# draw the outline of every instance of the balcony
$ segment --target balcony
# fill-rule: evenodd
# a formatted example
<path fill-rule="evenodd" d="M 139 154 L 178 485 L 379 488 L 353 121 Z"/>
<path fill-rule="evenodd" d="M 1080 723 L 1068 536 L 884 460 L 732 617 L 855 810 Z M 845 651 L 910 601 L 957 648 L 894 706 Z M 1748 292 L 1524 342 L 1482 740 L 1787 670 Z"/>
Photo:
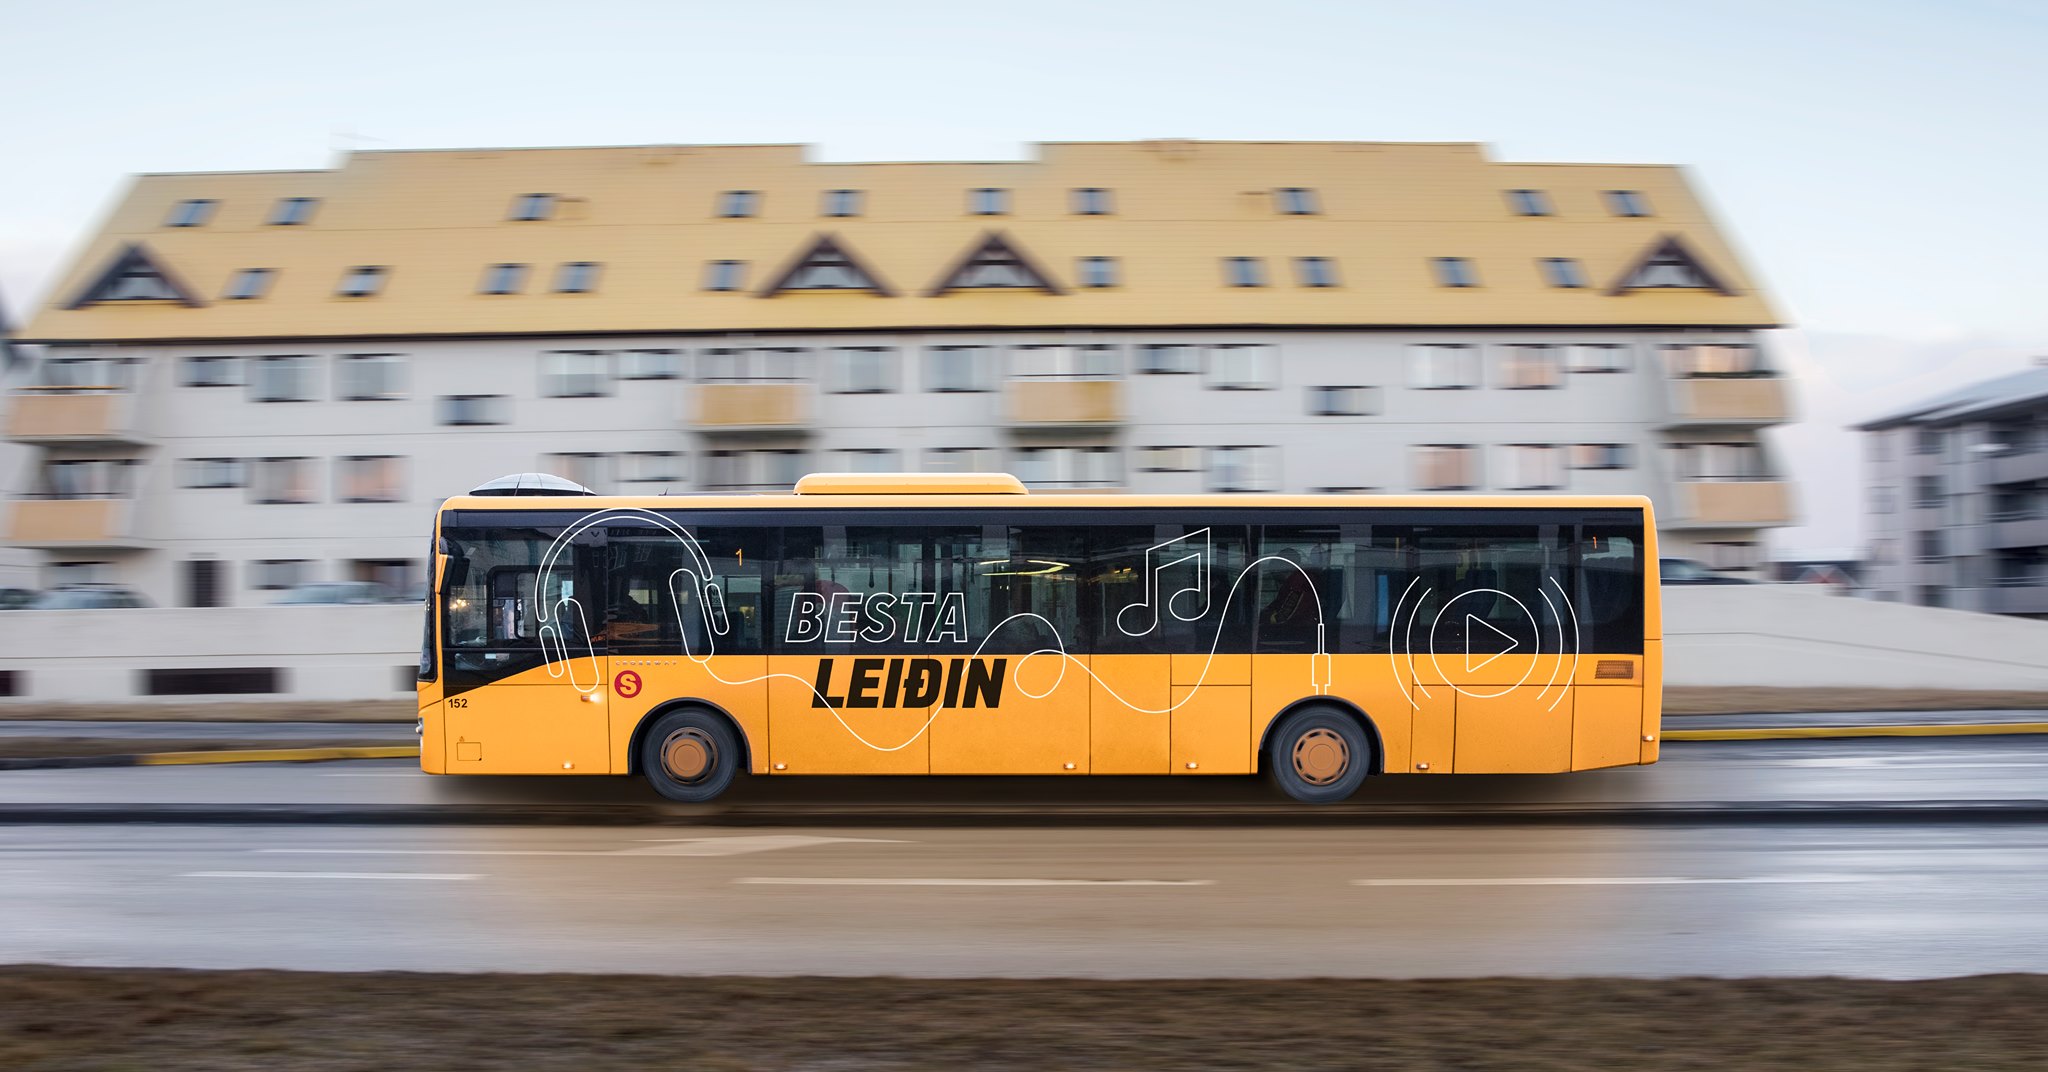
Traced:
<path fill-rule="evenodd" d="M 691 387 L 688 421 L 697 431 L 717 433 L 784 432 L 809 430 L 812 421 L 814 388 L 807 382 L 734 382 L 730 383 L 701 383 Z"/>
<path fill-rule="evenodd" d="M 1982 471 L 1986 482 L 1993 484 L 2005 484 L 2022 483 L 2048 479 L 2048 450 L 2035 450 L 2023 453 L 2014 453 L 1993 457 L 1987 460 Z"/>
<path fill-rule="evenodd" d="M 2038 574 L 2029 577 L 2002 577 L 1995 580 L 1993 586 L 1982 590 L 1980 608 L 1991 613 L 2033 615 L 2048 615 L 2048 575 Z"/>
<path fill-rule="evenodd" d="M 1698 529 L 1763 527 L 1786 525 L 1793 522 L 1790 484 L 1779 481 L 1690 481 L 1677 484 L 1676 517 L 1658 518 L 1665 527 Z"/>
<path fill-rule="evenodd" d="M 134 500 L 125 498 L 83 498 L 79 499 L 22 499 L 13 503 L 8 528 L 8 543 L 18 547 L 49 549 L 133 549 L 147 546 L 147 541 L 138 537 L 134 520 Z"/>
<path fill-rule="evenodd" d="M 6 439 L 22 444 L 143 444 L 148 441 L 137 426 L 138 395 L 120 388 L 22 387 L 13 394 L 6 422 Z"/>
<path fill-rule="evenodd" d="M 1665 427 L 1708 426 L 1765 426 L 1783 423 L 1789 416 L 1783 379 L 1775 376 L 1677 377 L 1667 381 L 1668 417 Z"/>
<path fill-rule="evenodd" d="M 1009 425 L 1022 429 L 1063 429 L 1079 427 L 1110 427 L 1122 424 L 1125 420 L 1122 381 L 1113 379 L 1051 379 L 1013 378 L 1005 385 L 1005 412 Z"/>
<path fill-rule="evenodd" d="M 1991 522 L 1985 528 L 1984 542 L 1986 547 L 2003 549 L 2010 548 L 2048 547 L 2048 517 L 2031 512 L 2022 511 L 2011 514 L 1993 515 Z"/>

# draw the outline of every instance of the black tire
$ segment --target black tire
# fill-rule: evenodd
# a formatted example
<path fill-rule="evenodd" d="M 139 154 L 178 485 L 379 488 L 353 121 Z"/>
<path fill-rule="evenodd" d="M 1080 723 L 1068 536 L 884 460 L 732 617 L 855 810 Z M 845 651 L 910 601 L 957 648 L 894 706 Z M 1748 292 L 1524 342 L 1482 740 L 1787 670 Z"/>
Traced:
<path fill-rule="evenodd" d="M 1307 803 L 1335 803 L 1346 799 L 1355 793 L 1373 766 L 1372 742 L 1356 718 L 1342 710 L 1314 705 L 1288 714 L 1269 735 L 1266 757 L 1269 775 L 1280 789 L 1295 800 Z"/>
<path fill-rule="evenodd" d="M 724 717 L 701 709 L 685 708 L 663 715 L 648 729 L 641 742 L 639 759 L 642 771 L 655 790 L 668 799 L 688 803 L 711 802 L 727 790 L 743 766 L 744 757 L 736 733 Z"/>

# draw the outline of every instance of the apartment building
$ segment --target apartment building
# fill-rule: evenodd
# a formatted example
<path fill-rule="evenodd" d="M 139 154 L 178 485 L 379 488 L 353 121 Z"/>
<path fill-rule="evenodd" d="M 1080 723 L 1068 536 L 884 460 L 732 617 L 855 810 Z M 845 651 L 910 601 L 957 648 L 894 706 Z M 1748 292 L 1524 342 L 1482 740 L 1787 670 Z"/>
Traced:
<path fill-rule="evenodd" d="M 1877 599 L 2048 619 L 2048 358 L 2039 366 L 1939 395 L 1858 426 L 1864 435 L 1867 482 L 1868 584 Z"/>
<path fill-rule="evenodd" d="M 1757 569 L 1762 531 L 1791 521 L 1790 491 L 1761 432 L 1787 418 L 1786 387 L 1758 334 L 1779 318 L 1678 167 L 1495 162 L 1476 144 L 1147 142 L 1043 145 L 1021 162 L 814 163 L 799 145 L 351 152 L 333 170 L 145 175 L 135 179 L 22 334 L 44 348 L 33 383 L 13 394 L 5 436 L 37 453 L 6 536 L 41 555 L 42 581 L 126 581 L 167 605 L 248 605 L 298 581 L 362 578 L 414 585 L 433 504 L 506 472 L 545 469 L 602 491 L 679 494 L 785 488 L 807 470 L 1012 471 L 1033 487 L 1160 491 L 1645 492 L 1660 510 L 1665 552 L 1736 572 Z"/>

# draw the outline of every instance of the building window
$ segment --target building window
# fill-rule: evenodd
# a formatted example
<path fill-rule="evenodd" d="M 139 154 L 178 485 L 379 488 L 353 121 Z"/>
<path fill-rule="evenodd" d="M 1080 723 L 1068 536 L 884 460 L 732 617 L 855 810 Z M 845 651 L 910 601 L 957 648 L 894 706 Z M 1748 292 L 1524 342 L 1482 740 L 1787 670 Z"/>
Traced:
<path fill-rule="evenodd" d="M 994 448 L 977 447 L 927 448 L 922 454 L 922 466 L 924 471 L 938 473 L 987 473 L 1000 471 L 1000 451 Z"/>
<path fill-rule="evenodd" d="M 182 359 L 180 384 L 189 387 L 228 387 L 242 385 L 240 358 L 228 356 L 190 356 Z"/>
<path fill-rule="evenodd" d="M 1540 344 L 1517 344 L 1501 347 L 1500 386 L 1510 389 L 1552 389 L 1562 386 L 1563 359 L 1559 346 Z"/>
<path fill-rule="evenodd" d="M 450 395 L 438 399 L 438 422 L 443 425 L 459 426 L 498 425 L 508 423 L 510 412 L 510 397 L 502 395 Z"/>
<path fill-rule="evenodd" d="M 480 293 L 494 295 L 518 294 L 523 289 L 528 268 L 526 264 L 504 263 L 492 265 L 487 268 L 480 286 Z"/>
<path fill-rule="evenodd" d="M 1314 189 L 1289 187 L 1275 189 L 1274 194 L 1276 211 L 1282 214 L 1293 215 L 1311 215 L 1319 213 L 1318 200 Z"/>
<path fill-rule="evenodd" d="M 1074 188 L 1071 193 L 1073 214 L 1081 215 L 1106 215 L 1112 213 L 1111 193 L 1107 188 Z"/>
<path fill-rule="evenodd" d="M 898 451 L 889 449 L 871 448 L 833 450 L 833 463 L 835 470 L 841 472 L 870 474 L 877 473 L 891 473 L 899 471 Z"/>
<path fill-rule="evenodd" d="M 1610 211 L 1614 216 L 1629 217 L 1643 217 L 1651 215 L 1647 200 L 1640 191 L 1630 190 L 1609 190 L 1604 193 Z"/>
<path fill-rule="evenodd" d="M 244 487 L 247 482 L 247 470 L 243 460 L 232 458 L 188 458 L 179 460 L 177 468 L 178 484 L 183 489 L 223 489 Z"/>
<path fill-rule="evenodd" d="M 1917 476 L 1915 482 L 1915 495 L 1914 504 L 1916 508 L 1925 509 L 1937 508 L 1941 506 L 1943 497 L 1942 478 L 1936 475 Z"/>
<path fill-rule="evenodd" d="M 789 490 L 804 474 L 808 464 L 805 452 L 793 449 L 731 450 L 713 451 L 705 456 L 705 481 L 708 488 L 722 490 Z"/>
<path fill-rule="evenodd" d="M 659 380 L 678 379 L 682 376 L 682 351 L 671 349 L 637 349 L 623 351 L 617 354 L 617 378 L 621 380 Z"/>
<path fill-rule="evenodd" d="M 218 204 L 217 200 L 207 199 L 188 199 L 177 202 L 172 208 L 163 226 L 185 228 L 203 226 L 209 222 Z"/>
<path fill-rule="evenodd" d="M 307 582 L 310 576 L 311 561 L 298 559 L 268 559 L 253 561 L 249 572 L 252 589 L 271 591 L 289 589 Z"/>
<path fill-rule="evenodd" d="M 1116 258 L 1104 256 L 1088 256 L 1077 259 L 1077 275 L 1083 288 L 1106 288 L 1118 285 Z"/>
<path fill-rule="evenodd" d="M 976 215 L 1008 215 L 1010 191 L 1003 188 L 977 188 L 970 191 L 970 213 Z"/>
<path fill-rule="evenodd" d="M 1545 490 L 1562 488 L 1565 484 L 1564 450 L 1557 445 L 1539 444 L 1510 444 L 1502 448 L 1504 459 L 1503 486 L 1509 490 Z"/>
<path fill-rule="evenodd" d="M 404 501 L 405 458 L 393 456 L 348 456 L 337 459 L 337 488 L 340 501 L 352 503 L 391 503 Z"/>
<path fill-rule="evenodd" d="M 541 394 L 545 397 L 599 397 L 609 394 L 610 381 L 609 354 L 602 351 L 553 351 L 542 354 L 541 371 Z"/>
<path fill-rule="evenodd" d="M 1439 257 L 1432 260 L 1437 281 L 1440 286 L 1451 288 L 1472 288 L 1478 285 L 1476 275 L 1468 258 L 1460 257 Z"/>
<path fill-rule="evenodd" d="M 781 347 L 760 347 L 756 348 L 717 348 L 700 351 L 698 366 L 698 380 L 706 382 L 772 383 L 801 381 L 806 378 L 804 367 L 809 351 L 803 348 Z"/>
<path fill-rule="evenodd" d="M 707 262 L 704 289 L 711 291 L 738 291 L 742 285 L 746 262 L 737 260 L 715 260 Z"/>
<path fill-rule="evenodd" d="M 406 358 L 396 354 L 350 354 L 340 356 L 335 365 L 337 397 L 348 401 L 371 400 L 399 400 L 406 396 Z"/>
<path fill-rule="evenodd" d="M 274 205 L 267 223 L 276 226 L 291 226 L 305 224 L 310 220 L 319 202 L 317 198 L 299 197 L 280 198 Z"/>
<path fill-rule="evenodd" d="M 725 218 L 744 218 L 757 216 L 760 199 L 760 191 L 748 190 L 729 190 L 721 193 L 719 200 L 718 215 Z"/>
<path fill-rule="evenodd" d="M 1629 276 L 1624 285 L 1627 289 L 1720 289 L 1703 268 L 1681 249 L 1669 247 L 1644 262 Z"/>
<path fill-rule="evenodd" d="M 1379 414 L 1381 407 L 1380 388 L 1371 386 L 1313 386 L 1308 389 L 1309 413 L 1318 416 L 1366 416 Z"/>
<path fill-rule="evenodd" d="M 1254 257 L 1229 257 L 1224 259 L 1225 278 L 1228 285 L 1234 287 L 1261 287 L 1266 285 L 1263 259 Z"/>
<path fill-rule="evenodd" d="M 1277 490 L 1278 448 L 1269 446 L 1217 446 L 1208 449 L 1208 490 L 1215 492 L 1262 492 Z"/>
<path fill-rule="evenodd" d="M 1890 514 L 1896 512 L 1896 488 L 1881 486 L 1872 488 L 1872 512 L 1878 514 Z"/>
<path fill-rule="evenodd" d="M 140 365 L 140 358 L 82 357 L 47 358 L 40 367 L 39 385 L 52 393 L 90 392 L 129 392 L 134 389 L 135 371 Z"/>
<path fill-rule="evenodd" d="M 1079 447 L 1071 446 L 1020 447 L 1013 455 L 1015 475 L 1027 485 L 1047 488 L 1116 486 L 1120 481 L 1118 452 L 1116 448 L 1104 446 Z"/>
<path fill-rule="evenodd" d="M 1612 443 L 1593 443 L 1589 444 L 1576 444 L 1571 447 L 1570 467 L 1576 470 L 1613 470 L 1630 468 L 1628 444 Z"/>
<path fill-rule="evenodd" d="M 1270 389 L 1277 384 L 1277 347 L 1263 344 L 1227 344 L 1208 347 L 1208 376 L 1206 386 L 1212 389 L 1235 390 L 1249 390 Z"/>
<path fill-rule="evenodd" d="M 1477 449 L 1470 445 L 1450 445 L 1433 444 L 1416 446 L 1413 450 L 1416 487 L 1426 491 L 1447 491 L 1470 490 L 1477 486 Z"/>
<path fill-rule="evenodd" d="M 314 365 L 312 357 L 304 355 L 259 356 L 250 365 L 249 400 L 256 402 L 294 402 L 311 400 L 313 396 Z"/>
<path fill-rule="evenodd" d="M 1545 280 L 1549 286 L 1556 288 L 1584 288 L 1588 285 L 1587 280 L 1579 261 L 1574 258 L 1550 257 L 1540 259 L 1541 269 Z"/>
<path fill-rule="evenodd" d="M 557 293 L 589 293 L 595 289 L 599 266 L 596 262 L 564 262 L 557 267 L 553 289 Z"/>
<path fill-rule="evenodd" d="M 685 481 L 682 457 L 678 452 L 654 451 L 650 452 L 628 452 L 617 455 L 616 459 L 619 483 L 627 485 L 642 484 L 674 485 Z"/>
<path fill-rule="evenodd" d="M 1119 348 L 1113 344 L 1067 345 L 1052 344 L 1015 346 L 1010 349 L 1011 377 L 1023 378 L 1082 379 L 1113 379 L 1120 375 Z"/>
<path fill-rule="evenodd" d="M 223 294 L 225 300 L 250 300 L 262 298 L 266 295 L 275 276 L 275 270 L 267 268 L 240 269 L 232 276 Z"/>
<path fill-rule="evenodd" d="M 126 498 L 133 494 L 133 472 L 141 463 L 139 459 L 74 459 L 42 462 L 34 498 L 62 500 Z"/>
<path fill-rule="evenodd" d="M 250 501 L 262 504 L 307 504 L 315 501 L 313 459 L 302 457 L 253 459 L 250 486 Z"/>
<path fill-rule="evenodd" d="M 836 189 L 826 191 L 823 198 L 822 215 L 830 217 L 854 217 L 862 214 L 862 192 L 854 189 Z"/>
<path fill-rule="evenodd" d="M 1931 562 L 1938 561 L 1944 557 L 1944 530 L 1926 530 L 1917 533 L 1917 547 L 1916 562 Z"/>
<path fill-rule="evenodd" d="M 836 347 L 827 352 L 829 389 L 836 393 L 859 394 L 891 393 L 897 390 L 899 355 L 894 347 Z"/>
<path fill-rule="evenodd" d="M 1665 358 L 1670 375 L 1675 378 L 1748 377 L 1764 374 L 1758 347 L 1747 344 L 1717 344 L 1666 344 L 1660 347 Z"/>
<path fill-rule="evenodd" d="M 1916 428 L 1914 453 L 1922 455 L 1940 454 L 1944 446 L 1944 430 L 1930 427 Z"/>
<path fill-rule="evenodd" d="M 346 271 L 336 292 L 341 297 L 358 298 L 374 296 L 381 292 L 389 272 L 388 268 L 383 266 L 356 266 Z"/>
<path fill-rule="evenodd" d="M 532 193 L 520 195 L 514 199 L 507 219 L 515 221 L 541 221 L 553 218 L 556 196 L 549 193 Z"/>
<path fill-rule="evenodd" d="M 1135 369 L 1138 373 L 1151 375 L 1194 374 L 1201 370 L 1200 347 L 1188 344 L 1144 344 L 1136 347 Z"/>
<path fill-rule="evenodd" d="M 1568 371 L 1575 373 L 1618 373 L 1628 371 L 1630 362 L 1630 348 L 1625 344 L 1574 344 L 1566 347 L 1566 366 Z"/>
<path fill-rule="evenodd" d="M 1755 442 L 1729 443 L 1678 443 L 1669 445 L 1673 473 L 1681 482 L 1743 482 L 1767 479 L 1761 447 Z"/>
<path fill-rule="evenodd" d="M 1507 192 L 1509 203 L 1513 212 L 1518 215 L 1531 217 L 1550 216 L 1553 212 L 1549 198 L 1544 191 L 1533 189 L 1515 189 Z"/>
<path fill-rule="evenodd" d="M 1203 471 L 1203 448 L 1189 446 L 1148 446 L 1138 448 L 1135 463 L 1136 471 L 1162 473 L 1193 473 Z"/>
<path fill-rule="evenodd" d="M 593 491 L 604 493 L 610 489 L 611 455 L 595 452 L 562 452 L 541 455 L 539 464 L 542 471 L 571 481 Z"/>
<path fill-rule="evenodd" d="M 982 345 L 944 345 L 926 347 L 924 351 L 923 384 L 925 391 L 946 393 L 991 391 L 994 387 L 995 352 L 993 347 Z"/>
<path fill-rule="evenodd" d="M 1305 287 L 1322 288 L 1337 286 L 1334 264 L 1330 258 L 1318 256 L 1294 258 L 1298 284 Z"/>
<path fill-rule="evenodd" d="M 49 563 L 44 572 L 47 587 L 54 588 L 80 584 L 96 584 L 109 583 L 113 575 L 113 563 L 104 561 L 65 561 Z"/>
<path fill-rule="evenodd" d="M 1425 389 L 1464 389 L 1477 387 L 1479 379 L 1478 347 L 1471 344 L 1419 344 L 1409 347 L 1410 382 L 1413 387 Z"/>

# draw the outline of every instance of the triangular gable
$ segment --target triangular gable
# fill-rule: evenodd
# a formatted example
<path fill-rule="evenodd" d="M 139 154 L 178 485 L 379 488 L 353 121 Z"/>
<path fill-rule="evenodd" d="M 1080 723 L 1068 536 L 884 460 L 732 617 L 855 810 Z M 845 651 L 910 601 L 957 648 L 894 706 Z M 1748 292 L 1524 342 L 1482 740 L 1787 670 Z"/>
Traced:
<path fill-rule="evenodd" d="M 1737 293 L 1704 263 L 1678 235 L 1665 235 L 1634 262 L 1608 291 L 1610 295 L 1648 289 L 1704 289 L 1731 296 Z"/>
<path fill-rule="evenodd" d="M 830 234 L 821 234 L 808 249 L 794 260 L 758 293 L 762 297 L 770 297 L 789 291 L 837 291 L 864 290 L 883 296 L 893 296 L 895 291 L 862 261 Z"/>
<path fill-rule="evenodd" d="M 959 289 L 1036 289 L 1051 294 L 1065 293 L 1030 257 L 998 231 L 990 231 L 942 274 L 926 295 L 935 297 Z"/>
<path fill-rule="evenodd" d="M 143 245 L 136 243 L 125 246 L 113 260 L 66 308 L 74 309 L 104 302 L 137 301 L 175 301 L 194 308 L 203 305 L 194 292 L 151 255 Z"/>

